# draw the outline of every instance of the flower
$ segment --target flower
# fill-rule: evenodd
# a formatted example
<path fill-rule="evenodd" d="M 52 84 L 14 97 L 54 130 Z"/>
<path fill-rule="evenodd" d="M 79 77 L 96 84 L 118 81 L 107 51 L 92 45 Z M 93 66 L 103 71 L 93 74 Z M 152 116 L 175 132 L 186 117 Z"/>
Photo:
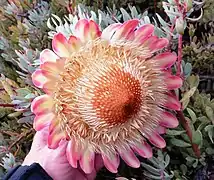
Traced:
<path fill-rule="evenodd" d="M 175 28 L 177 32 L 178 33 L 182 35 L 184 34 L 185 27 L 185 23 L 183 17 L 180 17 L 176 19 Z"/>
<path fill-rule="evenodd" d="M 180 104 L 177 98 L 169 92 L 182 86 L 182 79 L 170 73 L 170 68 L 175 62 L 177 58 L 176 53 L 166 52 L 158 53 L 168 45 L 168 40 L 164 38 L 159 38 L 153 35 L 154 29 L 153 25 L 149 24 L 145 25 L 139 27 L 139 20 L 133 19 L 122 24 L 118 23 L 109 26 L 101 32 L 99 27 L 93 20 L 81 19 L 76 23 L 74 34 L 67 40 L 63 34 L 58 33 L 53 37 L 52 44 L 53 51 L 46 49 L 42 51 L 40 57 L 41 63 L 40 68 L 32 74 L 32 78 L 34 85 L 44 90 L 45 94 L 35 98 L 31 107 L 36 116 L 34 120 L 34 128 L 38 131 L 48 126 L 49 130 L 48 144 L 50 148 L 57 148 L 61 139 L 67 139 L 68 143 L 67 150 L 67 156 L 68 160 L 73 167 L 77 167 L 78 162 L 85 173 L 89 173 L 93 170 L 95 154 L 101 154 L 105 167 L 111 172 L 116 173 L 119 165 L 119 155 L 128 165 L 136 168 L 141 165 L 135 154 L 136 153 L 143 157 L 148 158 L 152 157 L 152 150 L 147 141 L 159 148 L 163 148 L 167 145 L 160 134 L 164 133 L 166 128 L 173 128 L 177 126 L 178 122 L 172 111 L 180 110 Z"/>

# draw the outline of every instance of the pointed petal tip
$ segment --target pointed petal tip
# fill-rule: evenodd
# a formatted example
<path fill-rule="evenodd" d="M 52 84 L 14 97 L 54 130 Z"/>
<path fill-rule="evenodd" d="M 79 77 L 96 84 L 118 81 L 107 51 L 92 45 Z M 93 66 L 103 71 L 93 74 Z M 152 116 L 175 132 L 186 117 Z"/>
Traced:
<path fill-rule="evenodd" d="M 58 33 L 54 35 L 52 42 L 52 47 L 55 53 L 60 57 L 69 57 L 70 52 L 69 54 L 69 52 L 68 41 L 66 37 L 61 33 Z"/>
<path fill-rule="evenodd" d="M 73 168 L 77 168 L 78 163 L 77 163 L 79 159 L 79 158 L 76 153 L 75 151 L 75 147 L 72 145 L 74 144 L 72 140 L 71 139 L 68 143 L 66 150 L 66 153 L 67 159 L 69 163 Z"/>
<path fill-rule="evenodd" d="M 99 26 L 95 21 L 86 19 L 82 19 L 80 20 L 79 20 L 75 26 L 75 35 L 80 39 L 81 39 L 82 42 L 86 42 L 90 40 L 93 40 L 101 36 L 101 32 Z"/>
<path fill-rule="evenodd" d="M 150 142 L 155 146 L 158 148 L 161 148 L 162 149 L 166 147 L 166 143 L 164 139 L 156 132 L 151 133 L 153 134 L 148 135 L 148 137 L 147 137 Z"/>
<path fill-rule="evenodd" d="M 49 49 L 44 49 L 40 54 L 40 60 L 41 64 L 42 64 L 46 62 L 56 62 L 56 61 L 59 57 L 52 51 Z"/>
<path fill-rule="evenodd" d="M 54 118 L 51 122 L 49 126 L 49 130 L 48 143 L 48 147 L 51 149 L 56 149 L 59 145 L 61 141 L 61 140 L 65 140 L 66 139 L 66 135 L 64 131 L 61 128 L 59 120 L 56 118 L 58 117 Z"/>
<path fill-rule="evenodd" d="M 128 165 L 134 168 L 139 168 L 140 166 L 140 162 L 134 153 L 131 149 L 126 149 L 128 150 L 124 150 L 119 152 L 120 156 L 126 163 Z"/>
<path fill-rule="evenodd" d="M 164 127 L 160 125 L 160 126 L 157 127 L 156 132 L 161 135 L 162 134 L 166 134 L 166 127 Z"/>
<path fill-rule="evenodd" d="M 50 123 L 55 117 L 56 116 L 52 113 L 46 113 L 44 114 L 36 115 L 34 119 L 33 126 L 33 128 L 37 131 L 39 131 L 46 127 L 50 125 Z"/>
<path fill-rule="evenodd" d="M 142 43 L 146 40 L 153 34 L 154 30 L 154 25 L 150 24 L 146 24 L 138 28 L 135 32 L 135 41 L 140 42 Z"/>
<path fill-rule="evenodd" d="M 54 104 L 52 98 L 49 96 L 45 94 L 40 96 L 39 96 L 33 99 L 33 101 L 31 103 L 31 110 L 34 114 L 38 115 L 36 114 L 46 113 L 48 111 L 50 112 Z"/>
<path fill-rule="evenodd" d="M 96 21 L 91 20 L 89 22 L 89 32 L 87 33 L 90 33 L 91 37 L 91 39 L 96 39 L 96 38 L 101 36 L 101 33 L 99 25 L 95 22 Z"/>
<path fill-rule="evenodd" d="M 181 109 L 181 104 L 177 97 L 173 95 L 170 93 L 168 93 L 167 96 L 167 101 L 162 105 L 165 107 L 172 110 L 180 111 Z"/>
<path fill-rule="evenodd" d="M 138 20 L 140 19 L 133 19 L 131 20 L 126 21 L 114 32 L 116 33 L 112 36 L 112 40 L 115 40 L 113 41 L 118 40 L 125 39 L 127 40 L 134 36 L 134 32 L 136 28 L 140 21 Z"/>
<path fill-rule="evenodd" d="M 152 41 L 149 41 L 149 48 L 154 52 L 158 51 L 164 48 L 169 44 L 169 40 L 166 38 L 159 38 L 156 36 L 151 36 L 155 38 L 153 39 L 151 38 Z"/>
<path fill-rule="evenodd" d="M 152 149 L 150 145 L 144 141 L 140 144 L 138 144 L 132 147 L 133 150 L 137 153 L 144 158 L 151 158 L 153 155 Z"/>
<path fill-rule="evenodd" d="M 182 87 L 183 83 L 183 81 L 179 76 L 173 75 L 168 74 L 167 76 L 166 74 L 166 80 L 165 78 L 166 85 L 169 91 L 170 90 L 174 90 L 179 88 Z"/>
<path fill-rule="evenodd" d="M 172 113 L 166 111 L 164 112 L 163 113 L 162 122 L 161 120 L 160 125 L 168 128 L 175 128 L 179 125 L 179 121 L 177 119 Z"/>
<path fill-rule="evenodd" d="M 163 53 L 162 53 L 154 57 L 153 59 L 159 64 L 160 68 L 164 69 L 167 68 L 171 67 L 176 61 L 177 59 L 177 55 L 173 52 L 165 52 Z"/>
<path fill-rule="evenodd" d="M 42 88 L 45 82 L 47 82 L 47 79 L 42 72 L 42 71 L 43 70 L 39 69 L 35 71 L 34 71 L 31 76 L 32 82 L 36 87 L 41 88 Z"/>
<path fill-rule="evenodd" d="M 118 171 L 118 169 L 120 162 L 119 156 L 117 154 L 113 154 L 110 159 L 107 155 L 102 154 L 102 157 L 104 165 L 109 171 L 113 173 L 117 173 Z"/>
<path fill-rule="evenodd" d="M 86 174 L 90 174 L 95 168 L 94 165 L 95 157 L 95 153 L 90 151 L 90 150 L 87 149 L 82 155 L 80 158 L 79 163 L 81 168 Z"/>
<path fill-rule="evenodd" d="M 66 39 L 66 37 L 62 34 L 64 33 L 58 32 L 55 34 L 54 35 L 53 40 L 55 38 L 59 38 Z"/>

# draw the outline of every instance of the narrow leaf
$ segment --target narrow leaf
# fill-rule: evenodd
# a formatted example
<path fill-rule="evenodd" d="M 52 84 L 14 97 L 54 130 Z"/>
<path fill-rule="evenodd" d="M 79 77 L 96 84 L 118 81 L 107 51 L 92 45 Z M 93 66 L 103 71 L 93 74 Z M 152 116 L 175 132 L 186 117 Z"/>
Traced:
<path fill-rule="evenodd" d="M 198 144 L 196 145 L 201 145 L 203 139 L 202 134 L 199 130 L 195 131 L 193 134 L 193 138 L 192 139 L 193 143 Z"/>
<path fill-rule="evenodd" d="M 194 112 L 194 111 L 189 108 L 187 108 L 187 110 L 190 116 L 193 123 L 194 124 L 195 123 L 197 118 L 195 113 Z"/>
<path fill-rule="evenodd" d="M 169 141 L 174 145 L 178 147 L 191 147 L 191 144 L 188 143 L 182 140 L 181 140 L 174 138 Z"/>

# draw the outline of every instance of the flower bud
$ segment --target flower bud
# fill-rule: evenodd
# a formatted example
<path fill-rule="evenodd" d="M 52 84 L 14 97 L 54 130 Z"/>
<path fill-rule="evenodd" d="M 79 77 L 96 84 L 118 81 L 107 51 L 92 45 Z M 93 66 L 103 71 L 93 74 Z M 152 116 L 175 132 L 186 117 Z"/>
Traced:
<path fill-rule="evenodd" d="M 177 32 L 180 34 L 184 34 L 184 21 L 182 17 L 179 17 L 176 21 L 175 27 Z"/>

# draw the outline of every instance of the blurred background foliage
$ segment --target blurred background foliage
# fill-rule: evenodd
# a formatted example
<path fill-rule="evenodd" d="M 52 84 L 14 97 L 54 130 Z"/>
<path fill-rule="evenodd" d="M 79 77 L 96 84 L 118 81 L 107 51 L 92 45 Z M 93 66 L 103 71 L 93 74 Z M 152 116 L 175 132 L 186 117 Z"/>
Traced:
<path fill-rule="evenodd" d="M 158 36 L 162 37 L 166 37 L 170 28 L 168 25 L 169 19 L 162 5 L 162 1 L 156 0 L 82 0 L 73 1 L 65 0 L 1 0 L 0 3 L 0 108 L 0 156 L 1 162 L 0 175 L 0 179 L 6 171 L 17 164 L 21 163 L 26 154 L 29 151 L 33 136 L 35 132 L 32 128 L 32 124 L 34 116 L 30 110 L 31 101 L 37 96 L 43 93 L 38 89 L 33 86 L 30 78 L 31 74 L 39 65 L 39 53 L 45 48 L 51 48 L 51 38 L 58 30 L 63 31 L 68 36 L 72 31 L 72 22 L 78 17 L 91 17 L 104 28 L 113 22 L 122 21 L 133 18 L 138 18 L 142 20 L 142 23 L 151 23 L 155 24 L 155 31 Z M 172 130 L 167 130 L 165 137 L 167 141 L 167 148 L 161 151 L 154 149 L 155 153 L 154 157 L 147 160 L 139 157 L 141 161 L 141 167 L 138 169 L 132 169 L 121 162 L 118 174 L 112 174 L 103 168 L 98 174 L 97 179 L 150 179 L 201 180 L 214 179 L 214 65 L 214 0 L 206 0 L 203 4 L 196 6 L 190 16 L 193 18 L 200 16 L 200 9 L 203 8 L 203 16 L 199 21 L 193 22 L 187 22 L 187 26 L 183 38 L 183 56 L 182 67 L 185 81 L 183 86 L 180 90 L 181 97 L 181 101 L 184 107 L 184 118 L 190 124 L 193 135 L 191 142 L 188 138 L 185 131 L 182 126 Z M 193 152 L 191 144 L 193 142 L 199 146 L 201 153 L 200 158 L 196 157 Z M 176 41 L 177 36 L 175 35 L 172 40 L 172 50 L 176 50 L 177 46 Z"/>

